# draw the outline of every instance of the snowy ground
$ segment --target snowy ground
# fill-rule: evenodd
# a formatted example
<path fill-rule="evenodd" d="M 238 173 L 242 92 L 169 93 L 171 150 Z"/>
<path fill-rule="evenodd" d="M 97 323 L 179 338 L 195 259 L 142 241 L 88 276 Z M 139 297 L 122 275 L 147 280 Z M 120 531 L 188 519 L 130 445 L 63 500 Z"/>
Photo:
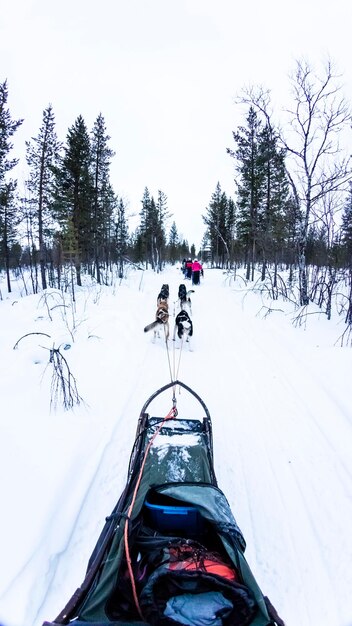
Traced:
<path fill-rule="evenodd" d="M 5 296 L 4 278 L 0 278 L 3 299 L 0 303 L 0 446 L 1 506 L 0 537 L 0 620 L 7 626 L 41 626 L 42 620 L 55 617 L 83 579 L 86 565 L 106 517 L 114 506 L 125 483 L 127 468 L 140 410 L 150 395 L 174 376 L 193 388 L 205 402 L 213 419 L 215 468 L 220 488 L 224 491 L 247 542 L 246 558 L 265 594 L 269 596 L 288 626 L 352 626 L 352 403 L 351 399 L 352 349 L 339 347 L 336 342 L 343 329 L 336 318 L 329 322 L 321 315 L 310 316 L 305 327 L 294 328 L 292 305 L 275 302 L 276 310 L 264 319 L 263 303 L 258 295 L 243 291 L 243 280 L 231 281 L 220 270 L 205 270 L 205 280 L 192 296 L 194 331 L 192 349 L 178 349 L 171 340 L 167 351 L 163 340 L 152 341 L 152 333 L 144 334 L 143 327 L 153 320 L 157 295 L 163 282 L 170 285 L 171 314 L 182 274 L 175 267 L 158 274 L 130 270 L 127 279 L 111 288 L 85 288 L 77 292 L 76 313 L 68 296 L 49 289 L 45 300 L 42 295 L 22 297 L 15 284 L 13 295 Z M 77 381 L 78 392 L 84 401 L 72 411 L 50 410 L 52 371 L 49 348 L 60 347 Z M 177 398 L 181 417 L 201 417 L 201 407 L 182 390 Z M 165 415 L 171 407 L 171 394 L 151 406 L 153 414 Z M 47 333 L 24 337 L 14 351 L 14 344 L 27 333 Z"/>

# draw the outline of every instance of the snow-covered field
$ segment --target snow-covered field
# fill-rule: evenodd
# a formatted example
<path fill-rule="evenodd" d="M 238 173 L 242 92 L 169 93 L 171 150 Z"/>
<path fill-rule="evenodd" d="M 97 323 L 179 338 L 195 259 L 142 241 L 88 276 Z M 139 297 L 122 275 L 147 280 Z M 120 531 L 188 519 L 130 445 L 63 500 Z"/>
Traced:
<path fill-rule="evenodd" d="M 75 308 L 68 295 L 48 289 L 46 294 L 22 297 L 16 284 L 12 295 L 5 295 L 4 277 L 0 278 L 3 299 L 0 303 L 0 484 L 1 512 L 0 525 L 0 620 L 7 626 L 41 626 L 42 620 L 55 617 L 83 579 L 87 563 L 104 522 L 116 502 L 125 483 L 128 463 L 140 411 L 148 396 L 175 377 L 193 388 L 206 403 L 213 420 L 215 468 L 219 485 L 227 497 L 247 543 L 246 557 L 264 593 L 269 596 L 288 626 L 352 626 L 352 349 L 335 343 L 343 328 L 336 317 L 329 323 L 323 315 L 310 316 L 305 326 L 295 328 L 292 304 L 275 302 L 275 311 L 266 317 L 260 295 L 245 291 L 243 280 L 230 280 L 221 270 L 205 270 L 205 279 L 192 296 L 193 337 L 192 350 L 171 341 L 167 351 L 163 340 L 152 341 L 152 333 L 144 334 L 143 327 L 154 319 L 157 295 L 163 282 L 170 285 L 171 330 L 178 285 L 184 279 L 176 266 L 159 274 L 130 270 L 126 280 L 109 287 L 88 286 L 77 291 Z M 76 381 L 82 403 L 65 412 L 60 404 L 50 410 L 53 366 L 49 361 L 50 348 L 60 348 Z M 201 407 L 181 390 L 176 399 L 182 417 L 201 417 Z M 151 407 L 156 415 L 165 415 L 172 406 L 171 396 L 159 397 Z"/>

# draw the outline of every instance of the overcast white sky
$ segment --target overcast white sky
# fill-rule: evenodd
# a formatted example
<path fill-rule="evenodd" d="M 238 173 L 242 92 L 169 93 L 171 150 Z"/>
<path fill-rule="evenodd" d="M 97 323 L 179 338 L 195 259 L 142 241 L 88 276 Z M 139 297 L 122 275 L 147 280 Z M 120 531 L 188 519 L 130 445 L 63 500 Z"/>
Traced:
<path fill-rule="evenodd" d="M 145 185 L 156 198 L 159 188 L 168 196 L 168 205 L 179 231 L 190 242 L 199 247 L 205 226 L 201 218 L 218 181 L 229 196 L 234 194 L 234 163 L 226 153 L 226 147 L 233 147 L 232 131 L 244 122 L 243 113 L 234 103 L 234 98 L 245 85 L 261 84 L 273 90 L 273 97 L 283 106 L 289 103 L 289 76 L 298 58 L 304 57 L 314 65 L 330 57 L 342 75 L 347 99 L 352 101 L 351 39 L 350 34 L 352 11 L 350 0 L 297 0 L 293 3 L 277 0 L 127 0 L 11 0 L 2 12 L 0 27 L 1 82 L 8 79 L 9 97 L 8 104 L 13 118 L 24 118 L 24 123 L 16 135 L 16 151 L 24 150 L 24 142 L 37 134 L 42 121 L 42 113 L 49 103 L 53 104 L 59 139 L 64 141 L 68 129 L 81 113 L 90 131 L 98 114 L 103 113 L 111 140 L 110 144 L 117 154 L 112 163 L 111 178 L 115 191 L 128 202 L 130 212 L 138 213 Z M 16 172 L 19 179 L 25 175 L 24 159 Z"/>

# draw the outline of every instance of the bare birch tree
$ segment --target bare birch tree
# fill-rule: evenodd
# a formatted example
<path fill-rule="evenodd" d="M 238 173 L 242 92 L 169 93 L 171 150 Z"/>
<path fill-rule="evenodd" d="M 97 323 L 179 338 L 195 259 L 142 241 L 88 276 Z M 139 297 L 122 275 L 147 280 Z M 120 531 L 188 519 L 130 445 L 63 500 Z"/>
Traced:
<path fill-rule="evenodd" d="M 316 75 L 306 61 L 301 60 L 296 63 L 296 70 L 291 77 L 291 81 L 295 106 L 288 111 L 290 132 L 286 130 L 286 138 L 281 138 L 289 155 L 288 172 L 293 189 L 302 211 L 302 219 L 298 242 L 299 250 L 299 270 L 300 304 L 306 306 L 309 302 L 306 262 L 306 252 L 309 224 L 315 209 L 327 196 L 346 187 L 352 176 L 350 156 L 345 156 L 340 142 L 344 132 L 351 126 L 351 111 L 341 92 L 338 75 L 334 73 L 333 65 L 329 60 L 324 67 L 321 75 Z"/>

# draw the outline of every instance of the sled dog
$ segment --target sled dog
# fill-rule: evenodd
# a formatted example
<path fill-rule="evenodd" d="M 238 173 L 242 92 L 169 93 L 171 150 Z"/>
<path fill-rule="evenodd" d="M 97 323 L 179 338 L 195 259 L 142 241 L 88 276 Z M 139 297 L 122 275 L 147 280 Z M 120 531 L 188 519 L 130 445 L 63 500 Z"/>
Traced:
<path fill-rule="evenodd" d="M 157 298 L 157 304 L 158 306 L 163 303 L 168 303 L 169 295 L 169 285 L 167 284 L 163 284 Z"/>
<path fill-rule="evenodd" d="M 155 316 L 155 321 L 149 324 L 144 328 L 144 333 L 154 329 L 154 340 L 157 336 L 160 337 L 160 328 L 163 324 L 165 335 L 165 340 L 167 341 L 169 337 L 169 316 L 168 305 L 166 301 L 161 301 L 157 308 Z"/>
<path fill-rule="evenodd" d="M 181 340 L 186 338 L 186 342 L 189 342 L 189 338 L 193 335 L 193 324 L 191 318 L 186 310 L 181 310 L 177 315 L 175 319 L 175 324 L 173 336 L 174 342 L 176 337 L 176 331 L 178 336 Z"/>
<path fill-rule="evenodd" d="M 188 310 L 190 314 L 192 309 L 191 306 L 191 301 L 190 294 L 195 292 L 194 291 L 193 289 L 187 291 L 186 287 L 183 283 L 179 285 L 178 294 L 178 300 L 181 311 L 184 310 Z"/>

